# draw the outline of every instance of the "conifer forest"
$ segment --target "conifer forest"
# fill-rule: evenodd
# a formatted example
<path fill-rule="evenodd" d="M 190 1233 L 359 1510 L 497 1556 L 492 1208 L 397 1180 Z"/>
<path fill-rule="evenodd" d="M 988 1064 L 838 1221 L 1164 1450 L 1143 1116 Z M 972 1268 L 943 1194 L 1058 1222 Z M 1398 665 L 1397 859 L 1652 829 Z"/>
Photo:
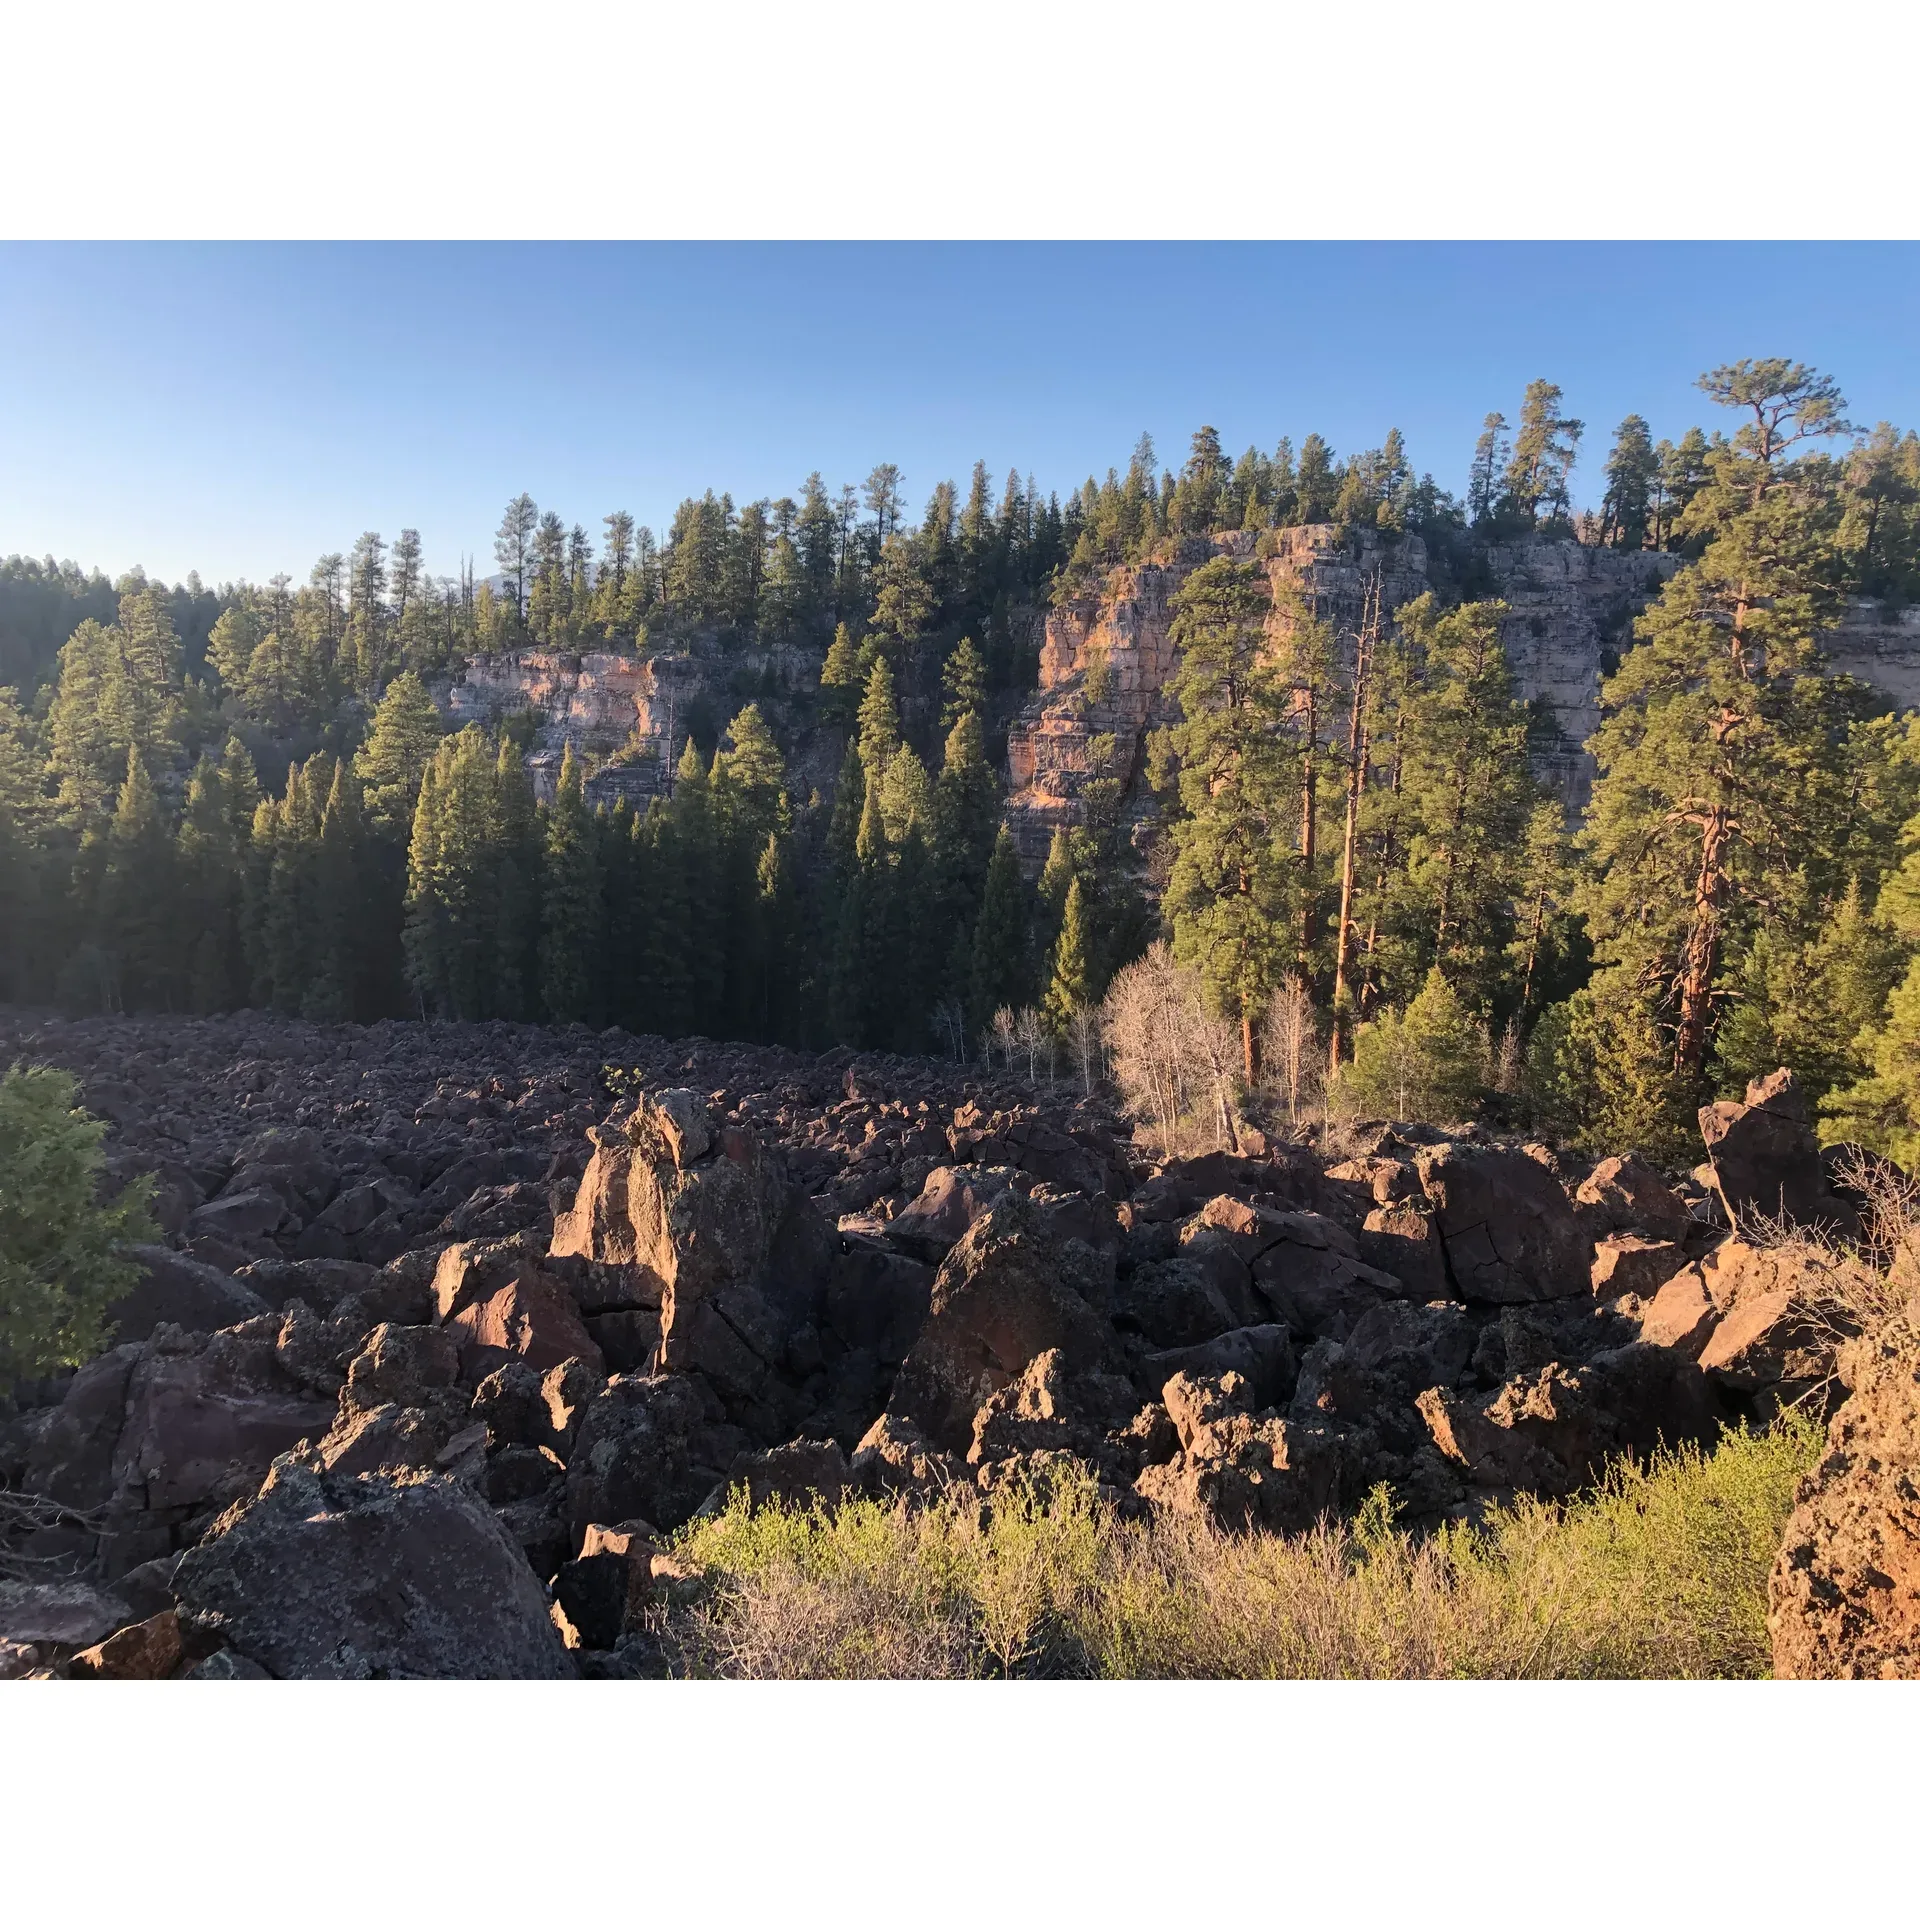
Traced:
<path fill-rule="evenodd" d="M 1920 597 L 1920 438 L 1851 421 L 1835 379 L 1791 360 L 1743 360 L 1701 377 L 1699 425 L 1670 441 L 1629 415 L 1604 448 L 1544 379 L 1484 426 L 1461 499 L 1421 475 L 1400 436 L 1340 454 L 1315 433 L 1233 457 L 1208 426 L 1164 465 L 1150 442 L 1065 496 L 986 467 L 913 498 L 895 467 L 778 499 L 688 498 L 659 534 L 618 509 L 578 522 L 521 494 L 447 575 L 413 531 L 368 532 L 296 575 L 210 586 L 15 556 L 0 564 L 0 999 L 79 1014 L 271 1009 L 317 1021 L 514 1021 L 971 1058 L 986 1050 L 1088 1081 L 1156 1045 L 1153 1005 L 1180 1006 L 1208 1084 L 1304 1120 L 1333 1109 L 1534 1126 L 1597 1148 L 1683 1155 L 1698 1104 L 1786 1064 L 1818 1108 L 1821 1132 L 1920 1167 L 1920 727 L 1890 694 L 1835 667 L 1826 645 L 1849 609 L 1871 601 L 1883 622 Z M 1607 647 L 1579 781 L 1550 778 L 1553 724 L 1509 657 L 1489 552 L 1562 548 L 1663 556 L 1654 584 Z M 543 760 L 536 712 L 462 707 L 462 687 L 527 656 L 625 661 L 690 690 L 659 726 L 609 748 L 568 739 Z M 1098 649 L 1046 681 L 1049 616 L 1101 604 L 1157 568 L 1173 583 L 1164 683 L 1130 691 Z M 1086 741 L 1075 804 L 1036 838 L 1009 810 L 1010 745 L 1046 693 Z M 1297 529 L 1322 529 L 1364 576 L 1357 620 L 1293 591 L 1278 561 Z M 1387 605 L 1377 585 L 1413 541 L 1424 551 L 1424 590 Z M 1137 690 L 1138 751 L 1098 717 Z"/>

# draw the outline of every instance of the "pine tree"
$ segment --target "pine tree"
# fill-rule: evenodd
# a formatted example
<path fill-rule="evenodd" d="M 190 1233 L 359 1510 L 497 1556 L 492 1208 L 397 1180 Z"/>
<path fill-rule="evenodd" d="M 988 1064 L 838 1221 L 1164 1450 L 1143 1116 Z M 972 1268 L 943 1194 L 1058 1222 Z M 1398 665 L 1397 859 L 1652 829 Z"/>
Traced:
<path fill-rule="evenodd" d="M 53 945 L 54 880 L 48 834 L 52 814 L 43 792 L 42 763 L 32 729 L 12 688 L 0 688 L 0 999 L 28 1000 L 41 982 Z"/>
<path fill-rule="evenodd" d="M 1027 940 L 1028 907 L 1026 886 L 1010 831 L 1002 824 L 988 864 L 979 915 L 974 928 L 971 961 L 971 1010 L 976 1024 L 984 1024 L 1000 1006 L 1018 1006 L 1024 998 L 1028 973 Z"/>
<path fill-rule="evenodd" d="M 502 740 L 493 766 L 492 837 L 482 858 L 493 879 L 497 916 L 494 954 L 483 998 L 493 1016 L 516 1020 L 536 1018 L 541 1004 L 542 952 L 543 834 L 533 791 L 520 753 L 509 740 Z"/>
<path fill-rule="evenodd" d="M 1835 745 L 1845 741 L 1845 689 L 1824 680 L 1816 653 L 1817 636 L 1838 614 L 1832 563 L 1833 505 L 1823 463 L 1790 457 L 1793 447 L 1839 430 L 1841 401 L 1831 382 L 1803 367 L 1768 361 L 1739 363 L 1703 377 L 1711 396 L 1754 417 L 1714 459 L 1712 481 L 1687 509 L 1686 530 L 1708 541 L 1699 559 L 1678 571 L 1635 627 L 1639 641 L 1602 689 L 1603 722 L 1589 745 L 1601 769 L 1586 833 L 1593 875 L 1579 895 L 1600 966 L 1629 978 L 1673 1026 L 1673 1075 L 1690 1088 L 1702 1073 L 1736 921 L 1805 869 L 1849 782 Z"/>
<path fill-rule="evenodd" d="M 950 733 L 963 717 L 970 715 L 978 721 L 984 717 L 987 691 L 987 664 L 971 637 L 963 637 L 942 666 L 943 701 L 941 723 L 943 733 Z"/>
<path fill-rule="evenodd" d="M 370 730 L 355 759 L 354 771 L 363 789 L 368 817 L 383 831 L 403 833 L 410 823 L 424 773 L 438 746 L 441 734 L 438 712 L 419 675 L 409 668 L 390 683 L 374 711 Z"/>
<path fill-rule="evenodd" d="M 892 670 L 883 655 L 873 662 L 858 712 L 858 736 L 861 758 L 867 783 L 871 786 L 881 778 L 900 745 L 900 733 Z"/>
<path fill-rule="evenodd" d="M 369 1018 L 369 980 L 366 833 L 358 783 L 347 766 L 336 764 L 321 821 L 314 867 L 314 890 L 310 936 L 313 969 L 301 1003 L 304 1016 L 319 1021 Z"/>
<path fill-rule="evenodd" d="M 1076 875 L 1070 883 L 1065 901 L 1060 933 L 1053 950 L 1050 979 L 1043 1008 L 1055 1033 L 1066 1034 L 1075 1015 L 1088 1004 L 1090 995 L 1087 929 L 1081 882 Z"/>
<path fill-rule="evenodd" d="M 1647 422 L 1637 414 L 1630 414 L 1621 422 L 1606 467 L 1606 489 L 1602 506 L 1601 544 L 1637 551 L 1647 544 L 1653 487 L 1657 472 L 1657 461 Z"/>
<path fill-rule="evenodd" d="M 598 1022 L 597 987 L 604 901 L 593 823 L 586 804 L 581 768 L 570 747 L 564 751 L 558 790 L 545 822 L 545 883 L 540 961 L 541 998 L 547 1017 L 557 1023 Z"/>
<path fill-rule="evenodd" d="M 1183 658 L 1170 687 L 1182 717 L 1167 743 L 1177 761 L 1180 813 L 1170 830 L 1176 853 L 1164 900 L 1178 960 L 1197 969 L 1215 1009 L 1241 1025 L 1244 1070 L 1251 1085 L 1258 1077 L 1256 1021 L 1289 956 L 1298 913 L 1297 868 L 1290 852 L 1298 830 L 1299 755 L 1287 729 L 1288 689 L 1266 658 L 1264 623 L 1268 603 L 1256 568 L 1219 557 L 1194 571 L 1177 597 L 1173 636 Z"/>
<path fill-rule="evenodd" d="M 181 972 L 179 900 L 174 868 L 172 839 L 138 747 L 129 750 L 126 772 L 106 840 L 106 859 L 99 896 L 97 941 L 112 961 L 117 1005 L 127 1011 L 172 1009 Z"/>
<path fill-rule="evenodd" d="M 1519 426 L 1504 476 L 1505 505 L 1531 530 L 1544 514 L 1550 520 L 1565 520 L 1570 512 L 1569 480 L 1584 423 L 1561 415 L 1562 391 L 1557 385 L 1537 379 L 1526 387 Z"/>

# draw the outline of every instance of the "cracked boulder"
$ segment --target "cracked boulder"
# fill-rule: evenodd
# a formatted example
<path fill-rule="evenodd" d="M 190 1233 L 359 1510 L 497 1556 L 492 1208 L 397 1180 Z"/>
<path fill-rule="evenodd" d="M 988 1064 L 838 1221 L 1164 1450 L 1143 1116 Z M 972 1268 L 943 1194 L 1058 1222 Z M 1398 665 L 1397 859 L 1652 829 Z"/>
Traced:
<path fill-rule="evenodd" d="M 1415 1161 L 1456 1295 L 1467 1302 L 1496 1305 L 1521 1304 L 1572 1297 L 1589 1292 L 1592 1241 L 1552 1172 L 1526 1153 L 1451 1143 L 1421 1150 Z"/>
<path fill-rule="evenodd" d="M 1050 1348 L 1059 1348 L 1068 1366 L 1087 1373 L 1125 1371 L 1107 1315 L 1089 1302 L 1110 1284 L 1110 1268 L 1089 1246 L 1057 1236 L 1039 1207 L 1011 1191 L 1001 1194 L 948 1255 L 938 1271 L 926 1320 L 895 1380 L 888 1413 L 910 1422 L 936 1449 L 959 1454 L 971 1445 L 974 1416 L 981 1404 Z"/>

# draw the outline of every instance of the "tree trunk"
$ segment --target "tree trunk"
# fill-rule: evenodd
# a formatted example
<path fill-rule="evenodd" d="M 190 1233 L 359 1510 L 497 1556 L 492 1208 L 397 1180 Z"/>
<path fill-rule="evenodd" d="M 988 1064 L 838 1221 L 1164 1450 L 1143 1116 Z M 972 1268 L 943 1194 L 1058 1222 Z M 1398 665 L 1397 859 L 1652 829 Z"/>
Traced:
<path fill-rule="evenodd" d="M 1726 808 L 1714 805 L 1704 818 L 1700 867 L 1695 890 L 1693 917 L 1683 961 L 1680 1014 L 1675 1057 L 1676 1072 L 1688 1076 L 1698 1071 L 1704 1056 L 1722 913 L 1727 891 L 1726 853 L 1731 827 Z"/>
<path fill-rule="evenodd" d="M 1328 1072 L 1337 1072 L 1341 1064 L 1348 993 L 1347 972 L 1352 942 L 1359 810 L 1365 787 L 1370 743 L 1367 708 L 1373 647 L 1379 614 L 1379 584 L 1377 575 L 1372 583 L 1371 602 L 1356 641 L 1354 689 L 1350 712 L 1347 764 L 1348 772 L 1342 857 L 1341 884 L 1336 940 Z"/>
<path fill-rule="evenodd" d="M 1250 1092 L 1257 1084 L 1260 1064 L 1260 1047 L 1257 1027 L 1251 1013 L 1243 1012 L 1241 1019 L 1241 1032 L 1244 1076 Z"/>
<path fill-rule="evenodd" d="M 1317 774 L 1316 759 L 1317 737 L 1317 705 L 1315 689 L 1310 686 L 1306 689 L 1307 746 L 1303 767 L 1301 834 L 1302 900 L 1298 963 L 1303 980 L 1309 976 L 1316 917 L 1314 890 L 1314 872 L 1317 852 L 1316 829 Z"/>

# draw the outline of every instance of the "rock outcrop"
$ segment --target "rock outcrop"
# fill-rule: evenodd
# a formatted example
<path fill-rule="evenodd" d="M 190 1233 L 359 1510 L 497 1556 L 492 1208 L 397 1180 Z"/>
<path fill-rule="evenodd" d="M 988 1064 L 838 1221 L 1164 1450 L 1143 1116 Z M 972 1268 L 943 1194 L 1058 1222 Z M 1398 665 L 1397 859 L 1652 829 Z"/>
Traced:
<path fill-rule="evenodd" d="M 1769 1617 L 1776 1675 L 1782 1678 L 1920 1678 L 1920 1312 L 1910 1309 L 1875 1335 L 1848 1349 L 1841 1370 L 1852 1394 L 1830 1423 L 1825 1453 L 1802 1485 L 1771 1574 Z"/>

